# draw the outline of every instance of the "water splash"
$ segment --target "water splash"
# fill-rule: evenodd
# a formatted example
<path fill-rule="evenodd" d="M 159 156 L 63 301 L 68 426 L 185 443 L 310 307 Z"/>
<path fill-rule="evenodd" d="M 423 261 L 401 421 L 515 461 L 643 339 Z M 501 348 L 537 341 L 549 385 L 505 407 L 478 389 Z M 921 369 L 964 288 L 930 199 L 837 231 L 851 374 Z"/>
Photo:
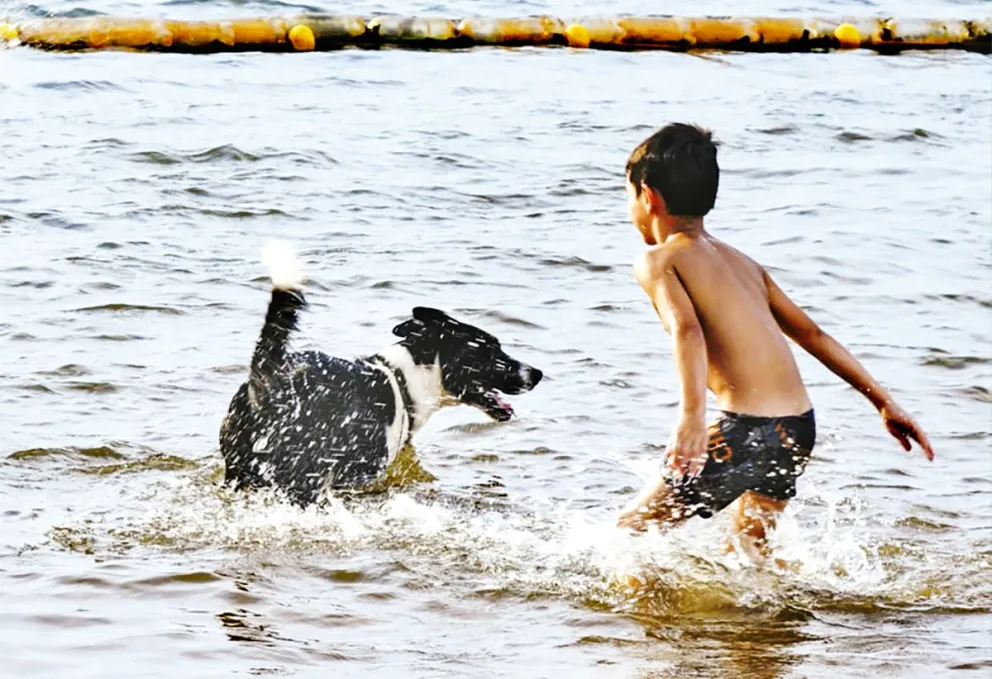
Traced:
<path fill-rule="evenodd" d="M 836 497 L 814 488 L 811 501 L 788 509 L 772 539 L 776 562 L 760 569 L 736 552 L 726 550 L 729 522 L 725 515 L 709 521 L 696 520 L 678 530 L 634 536 L 615 529 L 613 515 L 559 505 L 536 512 L 510 506 L 488 507 L 463 494 L 426 495 L 415 488 L 360 500 L 333 500 L 324 506 L 300 509 L 271 492 L 236 493 L 222 486 L 220 469 L 203 466 L 190 473 L 186 464 L 185 469 L 150 486 L 130 516 L 108 518 L 103 535 L 99 525 L 85 519 L 75 527 L 58 527 L 50 537 L 63 547 L 91 553 L 157 549 L 190 552 L 219 549 L 240 554 L 277 554 L 326 562 L 368 552 L 389 553 L 421 573 L 430 584 L 525 598 L 556 597 L 582 605 L 660 619 L 725 611 L 878 611 L 895 609 L 985 611 L 992 609 L 992 590 L 979 574 L 989 565 L 989 554 L 954 556 L 870 543 L 870 521 L 858 496 Z M 961 573 L 974 572 L 972 580 L 962 582 Z"/>

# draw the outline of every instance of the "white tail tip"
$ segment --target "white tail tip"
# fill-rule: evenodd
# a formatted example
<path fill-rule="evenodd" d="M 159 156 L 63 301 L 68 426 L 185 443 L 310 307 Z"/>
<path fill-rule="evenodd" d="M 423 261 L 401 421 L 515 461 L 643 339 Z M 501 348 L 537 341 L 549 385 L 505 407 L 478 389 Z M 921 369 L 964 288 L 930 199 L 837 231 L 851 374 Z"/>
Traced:
<path fill-rule="evenodd" d="M 274 288 L 286 290 L 301 290 L 304 280 L 304 276 L 298 260 L 291 245 L 284 241 L 271 241 L 262 248 L 261 254 L 262 262 L 266 266 Z"/>

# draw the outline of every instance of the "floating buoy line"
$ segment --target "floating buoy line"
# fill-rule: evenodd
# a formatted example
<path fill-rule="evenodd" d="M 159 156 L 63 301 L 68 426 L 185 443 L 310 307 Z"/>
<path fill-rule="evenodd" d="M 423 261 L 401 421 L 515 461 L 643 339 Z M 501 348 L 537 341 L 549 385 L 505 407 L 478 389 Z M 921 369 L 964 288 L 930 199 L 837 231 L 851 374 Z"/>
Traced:
<path fill-rule="evenodd" d="M 241 51 L 304 52 L 353 48 L 462 49 L 485 46 L 633 50 L 716 50 L 750 52 L 803 52 L 866 49 L 887 53 L 915 50 L 956 49 L 989 54 L 992 50 L 992 20 L 960 20 L 871 18 L 819 19 L 756 17 L 680 17 L 676 16 L 559 18 L 548 16 L 509 18 L 474 17 L 458 19 L 424 17 L 304 14 L 278 17 L 253 17 L 199 21 L 99 16 L 63 18 L 0 19 L 0 42 L 49 50 L 95 50 L 110 49 L 189 53 L 211 53 Z"/>

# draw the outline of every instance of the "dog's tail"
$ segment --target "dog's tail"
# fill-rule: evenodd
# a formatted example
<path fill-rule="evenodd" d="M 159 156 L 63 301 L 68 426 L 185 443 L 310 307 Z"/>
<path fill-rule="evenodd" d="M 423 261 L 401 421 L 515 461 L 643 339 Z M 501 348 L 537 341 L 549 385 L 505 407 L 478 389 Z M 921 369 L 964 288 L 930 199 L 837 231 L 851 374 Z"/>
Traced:
<path fill-rule="evenodd" d="M 272 285 L 272 292 L 264 323 L 251 362 L 250 382 L 257 389 L 262 389 L 272 376 L 279 372 L 285 363 L 286 350 L 290 333 L 297 329 L 299 311 L 307 305 L 303 292 L 304 276 L 292 247 L 287 243 L 280 241 L 272 241 L 264 246 L 261 253 L 262 261 L 268 270 Z"/>

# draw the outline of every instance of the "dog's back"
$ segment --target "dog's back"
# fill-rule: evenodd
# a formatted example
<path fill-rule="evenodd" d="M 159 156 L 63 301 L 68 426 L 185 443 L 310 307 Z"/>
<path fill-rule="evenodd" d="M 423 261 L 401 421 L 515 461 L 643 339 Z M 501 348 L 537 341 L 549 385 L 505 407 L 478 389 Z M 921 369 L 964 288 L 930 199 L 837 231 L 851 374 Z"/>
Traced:
<path fill-rule="evenodd" d="M 357 488 L 374 481 L 384 470 L 388 460 L 387 425 L 395 420 L 396 406 L 393 390 L 385 373 L 370 364 L 334 358 L 317 351 L 289 352 L 288 342 L 297 325 L 299 312 L 307 305 L 302 290 L 303 279 L 291 251 L 281 245 L 266 249 L 263 258 L 268 266 L 273 287 L 267 313 L 253 355 L 248 379 L 235 393 L 221 428 L 220 447 L 225 460 L 225 479 L 239 488 L 258 488 L 273 485 L 284 490 L 295 501 L 305 505 L 316 500 L 323 489 Z"/>
<path fill-rule="evenodd" d="M 322 490 L 359 488 L 376 480 L 384 471 L 388 460 L 387 423 L 394 421 L 396 406 L 388 379 L 382 371 L 367 365 L 330 357 L 318 352 L 287 353 L 281 375 L 270 374 L 264 391 L 255 391 L 251 381 L 242 384 L 232 401 L 221 435 L 221 448 L 226 464 L 226 480 L 235 482 L 236 487 L 263 487 L 273 485 L 284 490 L 295 501 L 303 505 L 316 501 Z"/>

